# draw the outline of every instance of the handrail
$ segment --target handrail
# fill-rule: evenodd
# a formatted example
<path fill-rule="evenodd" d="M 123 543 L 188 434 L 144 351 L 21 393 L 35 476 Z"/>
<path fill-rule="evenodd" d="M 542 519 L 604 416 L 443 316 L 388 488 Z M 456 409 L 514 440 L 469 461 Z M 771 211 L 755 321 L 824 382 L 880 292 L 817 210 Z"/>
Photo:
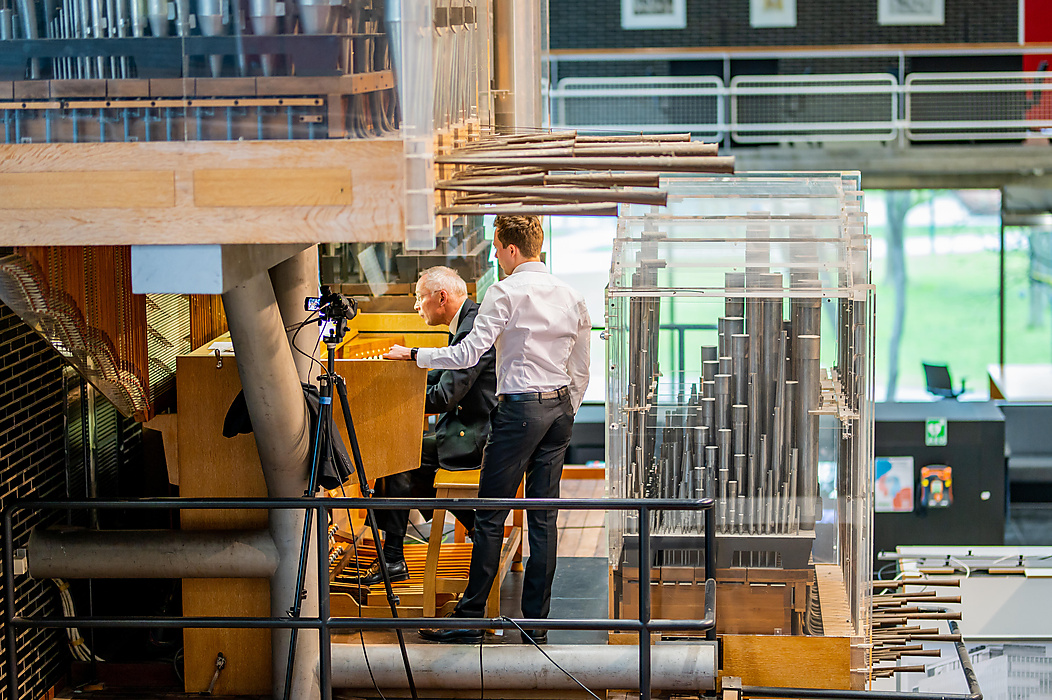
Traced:
<path fill-rule="evenodd" d="M 18 658 L 15 630 L 22 628 L 86 627 L 175 628 L 277 628 L 318 629 L 322 641 L 319 657 L 319 674 L 322 700 L 331 700 L 331 629 L 512 628 L 567 630 L 615 630 L 638 632 L 640 697 L 649 698 L 651 687 L 651 631 L 705 631 L 707 640 L 715 640 L 715 532 L 714 499 L 507 499 L 305 498 L 253 499 L 162 498 L 86 500 L 16 500 L 3 509 L 3 542 L 2 577 L 5 595 L 4 624 L 8 631 L 5 662 L 10 698 L 18 698 Z M 403 510 L 421 507 L 440 509 L 605 510 L 635 510 L 639 515 L 640 561 L 645 563 L 647 574 L 641 581 L 650 581 L 650 510 L 704 510 L 706 555 L 705 617 L 700 620 L 652 620 L 650 585 L 639 585 L 639 617 L 635 620 L 583 619 L 468 618 L 386 618 L 332 617 L 329 612 L 329 561 L 322 553 L 328 550 L 328 529 L 317 526 L 319 615 L 296 618 L 250 617 L 17 617 L 13 558 L 13 513 L 24 509 L 49 510 L 178 509 L 182 510 L 251 509 L 317 509 L 320 524 L 329 509 Z"/>
<path fill-rule="evenodd" d="M 975 73 L 917 72 L 906 74 L 902 66 L 898 73 L 858 73 L 774 75 L 635 77 L 563 78 L 545 91 L 553 127 L 586 130 L 684 131 L 737 144 L 777 144 L 846 141 L 897 142 L 902 143 L 971 140 L 1020 140 L 1052 130 L 1052 93 L 1052 71 L 999 71 Z M 608 109 L 612 100 L 618 100 L 619 110 Z"/>

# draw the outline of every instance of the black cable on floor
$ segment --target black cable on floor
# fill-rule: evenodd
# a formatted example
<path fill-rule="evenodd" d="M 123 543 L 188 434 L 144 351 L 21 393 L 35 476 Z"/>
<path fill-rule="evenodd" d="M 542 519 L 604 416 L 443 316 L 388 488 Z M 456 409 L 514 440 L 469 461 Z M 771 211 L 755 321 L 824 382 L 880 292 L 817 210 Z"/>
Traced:
<path fill-rule="evenodd" d="M 506 616 L 501 616 L 500 619 L 511 624 L 518 629 L 521 635 L 530 640 L 530 643 L 538 649 L 551 663 L 596 700 L 601 700 L 598 696 L 584 685 L 575 677 L 564 669 L 547 654 L 541 646 L 537 644 L 530 635 L 513 620 Z"/>

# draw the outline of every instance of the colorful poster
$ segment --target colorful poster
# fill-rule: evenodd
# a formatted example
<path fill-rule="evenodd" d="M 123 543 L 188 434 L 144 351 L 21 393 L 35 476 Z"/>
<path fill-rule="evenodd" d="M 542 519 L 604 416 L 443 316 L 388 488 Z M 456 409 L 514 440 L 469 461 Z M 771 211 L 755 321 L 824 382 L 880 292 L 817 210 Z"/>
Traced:
<path fill-rule="evenodd" d="M 914 457 L 877 457 L 875 461 L 875 474 L 876 478 L 874 503 L 876 512 L 912 512 L 914 508 L 913 498 L 914 490 Z"/>

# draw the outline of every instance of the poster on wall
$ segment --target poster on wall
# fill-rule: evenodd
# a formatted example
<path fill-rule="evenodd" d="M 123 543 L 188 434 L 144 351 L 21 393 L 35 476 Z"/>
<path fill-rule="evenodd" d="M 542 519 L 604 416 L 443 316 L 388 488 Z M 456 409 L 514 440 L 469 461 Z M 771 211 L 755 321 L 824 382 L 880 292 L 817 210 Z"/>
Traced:
<path fill-rule="evenodd" d="M 621 25 L 623 29 L 686 29 L 686 15 L 685 6 L 686 0 L 621 0 Z"/>
<path fill-rule="evenodd" d="M 750 25 L 754 28 L 796 27 L 796 0 L 750 0 Z"/>
<path fill-rule="evenodd" d="M 875 462 L 875 475 L 876 479 L 874 499 L 875 512 L 912 512 L 914 508 L 913 498 L 914 490 L 914 459 L 910 456 L 904 457 L 876 457 Z"/>
<path fill-rule="evenodd" d="M 878 0 L 878 24 L 883 25 L 944 25 L 944 0 Z"/>

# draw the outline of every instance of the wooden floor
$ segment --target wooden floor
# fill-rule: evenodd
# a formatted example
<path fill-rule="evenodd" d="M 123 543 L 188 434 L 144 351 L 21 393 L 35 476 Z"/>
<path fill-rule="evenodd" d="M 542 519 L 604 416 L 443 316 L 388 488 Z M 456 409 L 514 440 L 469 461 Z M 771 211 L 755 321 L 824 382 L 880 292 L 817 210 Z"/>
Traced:
<path fill-rule="evenodd" d="M 559 515 L 558 522 L 559 528 L 558 557 L 606 557 L 607 551 L 606 511 L 576 511 L 562 510 Z M 603 498 L 605 494 L 605 480 L 572 479 L 561 481 L 561 498 L 585 498 L 590 499 Z"/>

